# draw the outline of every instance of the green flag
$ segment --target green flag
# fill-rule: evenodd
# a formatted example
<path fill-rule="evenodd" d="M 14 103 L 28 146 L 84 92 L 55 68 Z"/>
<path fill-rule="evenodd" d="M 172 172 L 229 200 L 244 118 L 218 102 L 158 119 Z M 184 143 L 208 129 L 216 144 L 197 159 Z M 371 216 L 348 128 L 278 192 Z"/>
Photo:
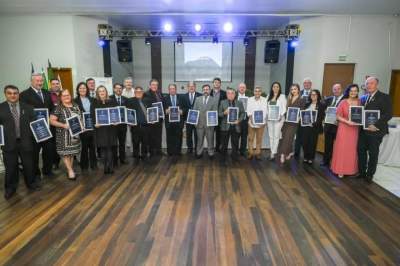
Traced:
<path fill-rule="evenodd" d="M 43 86 L 43 88 L 41 89 L 48 90 L 49 86 L 48 85 L 48 80 L 45 73 L 43 67 L 42 70 L 42 76 L 44 81 Z"/>
<path fill-rule="evenodd" d="M 55 78 L 52 66 L 49 59 L 48 60 L 48 64 L 47 73 L 48 79 L 49 81 L 54 78 Z"/>

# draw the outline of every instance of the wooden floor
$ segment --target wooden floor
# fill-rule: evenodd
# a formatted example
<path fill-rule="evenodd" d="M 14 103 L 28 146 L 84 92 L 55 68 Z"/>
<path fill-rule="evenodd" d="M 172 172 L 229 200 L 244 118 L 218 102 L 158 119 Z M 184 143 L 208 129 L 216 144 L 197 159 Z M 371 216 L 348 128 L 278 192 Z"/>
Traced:
<path fill-rule="evenodd" d="M 211 161 L 207 158 L 194 160 L 189 156 L 182 156 L 177 162 L 167 157 L 162 157 L 151 165 L 140 165 L 134 168 L 130 165 L 122 166 L 114 176 L 103 176 L 101 171 L 83 176 L 76 182 L 67 181 L 65 176 L 45 181 L 41 192 L 27 193 L 22 181 L 17 196 L 8 201 L 0 198 L 0 264 L 11 265 L 219 265 L 400 265 L 400 200 L 375 184 L 369 185 L 355 179 L 339 180 L 318 167 L 303 166 L 294 161 L 283 167 L 265 160 L 252 162 L 242 159 L 238 162 L 218 163 L 218 157 Z"/>

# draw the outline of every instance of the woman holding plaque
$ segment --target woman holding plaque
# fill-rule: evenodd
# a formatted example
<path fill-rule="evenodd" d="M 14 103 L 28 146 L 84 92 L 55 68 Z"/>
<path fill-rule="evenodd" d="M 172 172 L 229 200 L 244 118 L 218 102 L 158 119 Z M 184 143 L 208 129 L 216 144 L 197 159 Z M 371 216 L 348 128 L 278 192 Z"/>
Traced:
<path fill-rule="evenodd" d="M 349 112 L 350 106 L 360 106 L 361 104 L 359 97 L 358 99 L 359 88 L 357 84 L 352 84 L 347 87 L 343 97 L 345 99 L 341 101 L 337 109 L 338 128 L 333 150 L 333 155 L 331 165 L 331 169 L 333 173 L 337 174 L 339 178 L 343 178 L 346 175 L 355 175 L 358 171 L 358 165 L 357 146 L 359 134 L 359 125 L 349 120 Z"/>
<path fill-rule="evenodd" d="M 303 132 L 303 144 L 304 158 L 304 162 L 311 165 L 315 157 L 317 143 L 319 134 L 323 132 L 322 122 L 324 118 L 325 112 L 324 113 L 325 108 L 323 103 L 321 101 L 321 95 L 319 91 L 320 90 L 312 89 L 309 95 L 308 103 L 306 104 L 305 109 L 313 111 L 312 116 L 312 122 L 311 126 L 306 126 L 302 128 Z"/>
<path fill-rule="evenodd" d="M 79 137 L 73 137 L 70 132 L 68 122 L 67 124 L 67 119 L 73 116 L 80 116 L 81 112 L 78 106 L 72 100 L 72 96 L 68 90 L 62 90 L 59 96 L 60 98 L 60 104 L 58 105 L 50 116 L 50 124 L 56 128 L 56 148 L 57 152 L 63 160 L 64 164 L 67 169 L 67 175 L 70 180 L 76 180 L 76 175 L 73 169 L 73 164 L 74 156 L 78 154 L 80 151 L 81 146 Z"/>
<path fill-rule="evenodd" d="M 109 96 L 106 88 L 102 85 L 96 88 L 96 98 L 95 102 L 91 106 L 91 115 L 93 119 L 95 127 L 95 134 L 96 144 L 98 148 L 100 148 L 103 160 L 104 170 L 104 174 L 112 174 L 114 166 L 113 163 L 114 160 L 113 155 L 113 148 L 117 148 L 117 129 L 116 125 L 109 124 L 107 125 L 99 125 L 98 118 L 95 114 L 95 110 L 101 108 L 107 108 L 114 107 L 117 105 L 109 99 Z"/>
<path fill-rule="evenodd" d="M 282 136 L 278 148 L 278 152 L 280 155 L 280 162 L 283 164 L 286 160 L 290 160 L 293 155 L 293 143 L 296 132 L 299 125 L 299 121 L 297 123 L 285 121 L 282 128 L 281 132 Z M 290 89 L 290 91 L 287 104 L 287 108 L 292 107 L 303 109 L 305 105 L 305 100 L 300 97 L 300 88 L 299 84 L 293 84 Z"/>
<path fill-rule="evenodd" d="M 271 154 L 270 155 L 270 161 L 274 160 L 277 153 L 280 137 L 281 139 L 281 131 L 285 118 L 284 116 L 286 112 L 286 108 L 287 102 L 286 98 L 284 94 L 282 94 L 281 85 L 279 82 L 272 83 L 269 95 L 267 97 L 267 103 L 268 117 L 267 124 Z M 279 110 L 279 113 L 271 113 L 276 111 Z"/>
<path fill-rule="evenodd" d="M 85 132 L 81 133 L 79 136 L 81 140 L 80 166 L 82 171 L 86 171 L 90 165 L 91 169 L 94 170 L 97 168 L 96 149 L 94 131 L 85 127 Z M 76 93 L 77 97 L 73 100 L 79 107 L 82 113 L 90 113 L 91 107 L 95 99 L 89 96 L 89 91 L 85 82 L 80 82 L 76 88 Z M 83 116 L 82 121 L 85 119 Z"/>

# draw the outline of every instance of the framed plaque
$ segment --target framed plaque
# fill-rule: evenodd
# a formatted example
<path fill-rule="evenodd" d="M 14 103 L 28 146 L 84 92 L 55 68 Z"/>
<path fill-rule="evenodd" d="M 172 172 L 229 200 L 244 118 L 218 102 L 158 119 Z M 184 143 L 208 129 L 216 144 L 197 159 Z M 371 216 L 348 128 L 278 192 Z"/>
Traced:
<path fill-rule="evenodd" d="M 158 112 L 159 118 L 165 119 L 164 118 L 165 116 L 163 107 L 163 103 L 161 102 L 154 102 L 156 103 L 152 103 L 152 107 L 153 106 L 158 108 Z"/>
<path fill-rule="evenodd" d="M 3 125 L 0 125 L 0 146 L 3 146 L 5 144 L 4 139 L 4 129 Z"/>
<path fill-rule="evenodd" d="M 84 131 L 84 129 L 83 127 L 80 119 L 79 116 L 75 115 L 71 117 L 66 119 L 66 121 L 69 127 L 69 131 L 71 135 L 72 136 L 74 137 L 78 135 Z"/>
<path fill-rule="evenodd" d="M 121 119 L 119 107 L 111 107 L 113 108 L 109 108 L 109 116 L 110 124 L 119 124 L 121 123 Z"/>
<path fill-rule="evenodd" d="M 241 101 L 244 107 L 244 110 L 247 110 L 247 107 L 248 97 L 238 97 L 238 100 Z"/>
<path fill-rule="evenodd" d="M 288 107 L 287 113 L 286 116 L 286 122 L 294 123 L 298 123 L 299 121 L 300 112 L 300 108 L 296 107 Z"/>
<path fill-rule="evenodd" d="M 94 129 L 93 124 L 93 122 L 90 112 L 85 112 L 82 114 L 83 120 L 82 118 L 83 127 L 85 131 L 92 130 Z"/>
<path fill-rule="evenodd" d="M 155 123 L 159 122 L 159 115 L 158 110 L 159 112 L 159 107 L 155 106 L 156 107 L 151 107 L 147 108 L 147 123 Z"/>
<path fill-rule="evenodd" d="M 324 122 L 326 124 L 330 124 L 337 125 L 337 119 L 336 115 L 337 109 L 336 107 L 327 107 Z"/>
<path fill-rule="evenodd" d="M 119 106 L 118 109 L 119 107 L 120 115 L 121 123 L 127 123 L 126 116 L 126 107 L 124 106 Z"/>
<path fill-rule="evenodd" d="M 110 121 L 109 108 L 96 108 L 95 111 L 96 120 L 96 124 L 100 126 L 110 125 Z"/>
<path fill-rule="evenodd" d="M 216 111 L 207 111 L 206 116 L 207 126 L 211 127 L 212 126 L 218 126 L 218 112 Z"/>
<path fill-rule="evenodd" d="M 44 118 L 47 124 L 49 124 L 49 112 L 47 108 L 35 108 L 34 111 L 36 119 L 37 120 L 43 118 Z"/>
<path fill-rule="evenodd" d="M 186 123 L 189 124 L 196 125 L 198 124 L 199 116 L 199 111 L 197 110 L 189 109 L 187 117 L 187 119 Z"/>
<path fill-rule="evenodd" d="M 127 119 L 126 123 L 129 125 L 136 126 L 137 124 L 136 114 L 136 110 L 132 109 L 126 109 L 126 121 Z"/>
<path fill-rule="evenodd" d="M 279 121 L 280 117 L 280 109 L 279 105 L 268 105 L 268 120 L 273 121 Z"/>
<path fill-rule="evenodd" d="M 180 122 L 180 111 L 178 106 L 170 106 L 169 109 L 169 122 Z"/>
<path fill-rule="evenodd" d="M 230 124 L 235 124 L 239 119 L 239 108 L 237 107 L 228 107 L 227 123 Z"/>
<path fill-rule="evenodd" d="M 30 123 L 30 127 L 36 141 L 38 143 L 45 141 L 48 139 L 52 138 L 52 134 L 46 121 L 45 118 L 41 118 Z"/>
<path fill-rule="evenodd" d="M 364 119 L 363 128 L 366 129 L 371 125 L 375 125 L 380 118 L 380 110 L 364 110 L 364 116 L 363 121 Z"/>
<path fill-rule="evenodd" d="M 314 124 L 317 120 L 318 112 L 318 111 L 319 110 L 312 110 L 312 120 Z"/>
<path fill-rule="evenodd" d="M 301 110 L 300 113 L 301 126 L 304 127 L 311 127 L 313 122 L 312 111 L 313 110 Z"/>
<path fill-rule="evenodd" d="M 262 125 L 266 124 L 264 122 L 264 114 L 262 110 L 255 110 L 252 115 L 252 123 L 255 125 Z"/>
<path fill-rule="evenodd" d="M 358 125 L 363 125 L 363 115 L 364 107 L 362 106 L 350 106 L 349 109 L 349 120 Z"/>

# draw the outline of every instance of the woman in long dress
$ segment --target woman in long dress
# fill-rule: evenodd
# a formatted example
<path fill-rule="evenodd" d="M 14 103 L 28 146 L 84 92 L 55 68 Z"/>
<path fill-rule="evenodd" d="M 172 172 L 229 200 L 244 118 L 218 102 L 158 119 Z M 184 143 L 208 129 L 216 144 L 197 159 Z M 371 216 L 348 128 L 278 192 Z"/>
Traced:
<path fill-rule="evenodd" d="M 339 178 L 343 178 L 346 175 L 355 175 L 358 171 L 358 166 L 357 147 L 359 132 L 359 126 L 349 120 L 349 112 L 350 106 L 360 106 L 361 104 L 359 98 L 358 99 L 359 88 L 357 84 L 353 84 L 348 86 L 344 94 L 344 100 L 342 100 L 337 109 L 338 128 L 333 150 L 333 155 L 331 163 L 331 169 L 333 173 L 337 174 Z"/>

